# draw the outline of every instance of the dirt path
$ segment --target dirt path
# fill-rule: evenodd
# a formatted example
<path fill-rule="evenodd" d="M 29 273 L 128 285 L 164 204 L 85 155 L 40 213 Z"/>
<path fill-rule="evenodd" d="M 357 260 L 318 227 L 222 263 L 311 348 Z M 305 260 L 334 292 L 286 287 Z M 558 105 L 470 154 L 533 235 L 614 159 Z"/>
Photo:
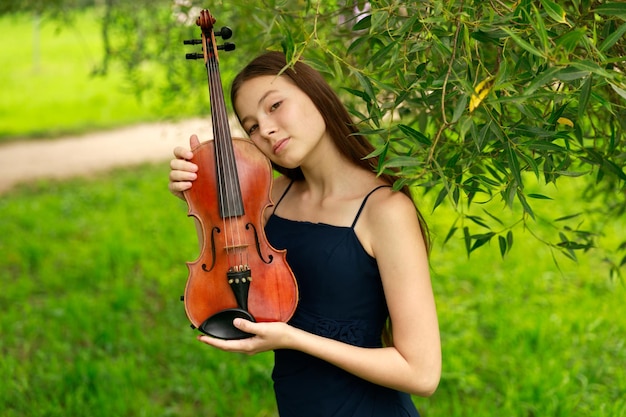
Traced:
<path fill-rule="evenodd" d="M 167 161 L 171 158 L 173 148 L 179 145 L 188 146 L 188 138 L 193 133 L 197 133 L 201 140 L 209 139 L 212 135 L 210 122 L 205 119 L 193 119 L 174 123 L 165 123 L 143 124 L 110 131 L 92 133 L 80 136 L 51 140 L 17 142 L 0 146 L 0 195 L 22 183 L 47 178 L 61 179 L 98 173 L 117 167 L 128 166 L 149 162 Z M 242 134 L 233 128 L 233 136 Z"/>

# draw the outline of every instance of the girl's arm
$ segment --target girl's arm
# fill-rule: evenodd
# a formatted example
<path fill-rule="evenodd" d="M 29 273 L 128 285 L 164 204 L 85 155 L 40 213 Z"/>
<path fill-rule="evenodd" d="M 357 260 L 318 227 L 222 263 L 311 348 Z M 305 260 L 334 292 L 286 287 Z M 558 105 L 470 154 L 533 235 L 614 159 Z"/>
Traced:
<path fill-rule="evenodd" d="M 437 388 L 441 373 L 441 352 L 439 331 L 426 251 L 413 203 L 404 194 L 388 191 L 373 194 L 357 226 L 357 234 L 366 247 L 374 253 L 379 266 L 393 328 L 393 346 L 381 348 L 361 348 L 299 330 L 285 323 L 254 323 L 239 319 L 235 320 L 235 326 L 257 336 L 247 339 L 226 341 L 199 335 L 199 340 L 222 350 L 252 354 L 273 349 L 283 348 L 299 350 L 322 359 L 371 382 L 420 396 L 430 396 Z"/>

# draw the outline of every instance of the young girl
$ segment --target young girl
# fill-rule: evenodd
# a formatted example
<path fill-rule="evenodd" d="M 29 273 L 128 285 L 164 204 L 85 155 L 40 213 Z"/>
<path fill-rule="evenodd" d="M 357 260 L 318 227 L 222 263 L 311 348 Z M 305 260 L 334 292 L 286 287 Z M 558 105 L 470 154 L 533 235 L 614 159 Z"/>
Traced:
<path fill-rule="evenodd" d="M 409 394 L 429 396 L 436 390 L 441 374 L 440 338 L 427 256 L 426 228 L 407 190 L 396 192 L 391 189 L 394 177 L 374 174 L 375 158 L 363 159 L 374 150 L 364 137 L 360 136 L 342 103 L 319 73 L 301 62 L 281 73 L 286 66 L 285 55 L 271 51 L 253 60 L 234 80 L 231 95 L 236 114 L 253 143 L 267 156 L 282 175 L 273 180 L 272 196 L 275 205 L 265 211 L 265 233 L 274 248 L 287 250 L 287 260 L 297 280 L 300 297 L 296 311 L 289 323 L 256 323 L 241 319 L 234 320 L 235 327 L 256 336 L 239 340 L 223 340 L 201 335 L 199 341 L 222 350 L 250 354 L 275 350 L 275 363 L 272 375 L 280 417 L 374 417 L 419 416 Z M 192 185 L 199 167 L 188 161 L 194 156 L 188 148 L 176 147 L 171 165 L 169 190 L 180 198 Z M 194 134 L 191 138 L 192 148 L 199 142 Z"/>

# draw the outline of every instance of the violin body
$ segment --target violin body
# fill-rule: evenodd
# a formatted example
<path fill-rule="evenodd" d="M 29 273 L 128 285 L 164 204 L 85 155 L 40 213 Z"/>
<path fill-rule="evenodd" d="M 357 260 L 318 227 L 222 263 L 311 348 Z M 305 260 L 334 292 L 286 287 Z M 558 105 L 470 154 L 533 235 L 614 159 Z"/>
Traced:
<path fill-rule="evenodd" d="M 215 35 L 228 39 L 233 32 L 225 26 L 218 32 L 213 31 L 214 17 L 206 10 L 202 10 L 196 24 L 202 28 L 202 40 L 183 41 L 187 45 L 203 44 L 203 54 L 187 54 L 188 59 L 204 58 L 208 78 L 214 138 L 195 147 L 191 161 L 198 166 L 197 178 L 190 189 L 183 192 L 189 208 L 188 215 L 197 219 L 201 252 L 196 261 L 187 263 L 189 275 L 183 298 L 187 315 L 193 327 L 211 336 L 226 339 L 239 339 L 253 336 L 234 328 L 233 319 L 244 318 L 253 321 L 288 321 L 295 311 L 298 299 L 298 291 L 295 278 L 285 259 L 286 251 L 278 251 L 269 245 L 264 232 L 264 212 L 271 204 L 272 167 L 269 159 L 249 140 L 231 137 L 217 57 L 217 50 L 234 50 L 234 44 L 215 45 Z"/>
<path fill-rule="evenodd" d="M 256 321 L 288 321 L 294 312 L 299 297 L 293 274 L 285 259 L 286 251 L 278 251 L 267 242 L 263 227 L 263 214 L 266 208 L 272 205 L 271 199 L 272 169 L 269 161 L 250 140 L 233 138 L 233 146 L 239 174 L 239 181 L 245 215 L 222 219 L 216 205 L 219 200 L 215 164 L 215 141 L 204 142 L 192 150 L 194 157 L 191 161 L 201 167 L 192 188 L 184 193 L 189 208 L 188 215 L 197 218 L 202 231 L 201 242 L 201 255 L 196 261 L 187 263 L 189 274 L 184 297 L 186 314 L 193 325 L 199 328 L 210 317 L 224 310 L 241 308 L 227 281 L 228 272 L 241 264 L 242 258 L 252 272 L 251 276 L 247 309 Z M 207 201 L 215 203 L 206 205 Z"/>

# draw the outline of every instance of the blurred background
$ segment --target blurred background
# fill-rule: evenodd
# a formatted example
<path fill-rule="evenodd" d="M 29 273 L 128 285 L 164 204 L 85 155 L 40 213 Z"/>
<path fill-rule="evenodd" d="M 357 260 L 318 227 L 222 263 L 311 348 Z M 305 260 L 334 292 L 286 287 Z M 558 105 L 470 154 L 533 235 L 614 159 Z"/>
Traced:
<path fill-rule="evenodd" d="M 277 416 L 270 377 L 272 353 L 250 357 L 214 351 L 196 341 L 179 299 L 187 279 L 186 263 L 198 257 L 195 229 L 184 202 L 170 196 L 166 186 L 171 149 L 195 132 L 210 139 L 210 110 L 204 63 L 185 60 L 185 53 L 198 52 L 181 42 L 201 35 L 194 21 L 203 7 L 210 9 L 217 23 L 233 28 L 236 51 L 219 54 L 226 97 L 234 74 L 254 56 L 267 49 L 285 51 L 289 59 L 303 58 L 327 77 L 385 160 L 379 170 L 398 169 L 415 190 L 416 200 L 432 230 L 431 272 L 438 304 L 445 368 L 439 390 L 430 398 L 414 398 L 423 416 L 626 416 L 626 315 L 623 267 L 625 263 L 624 158 L 626 6 L 619 2 L 514 2 L 280 1 L 200 2 L 196 1 L 32 0 L 1 2 L 0 13 L 0 169 L 5 183 L 0 195 L 0 416 Z"/>

